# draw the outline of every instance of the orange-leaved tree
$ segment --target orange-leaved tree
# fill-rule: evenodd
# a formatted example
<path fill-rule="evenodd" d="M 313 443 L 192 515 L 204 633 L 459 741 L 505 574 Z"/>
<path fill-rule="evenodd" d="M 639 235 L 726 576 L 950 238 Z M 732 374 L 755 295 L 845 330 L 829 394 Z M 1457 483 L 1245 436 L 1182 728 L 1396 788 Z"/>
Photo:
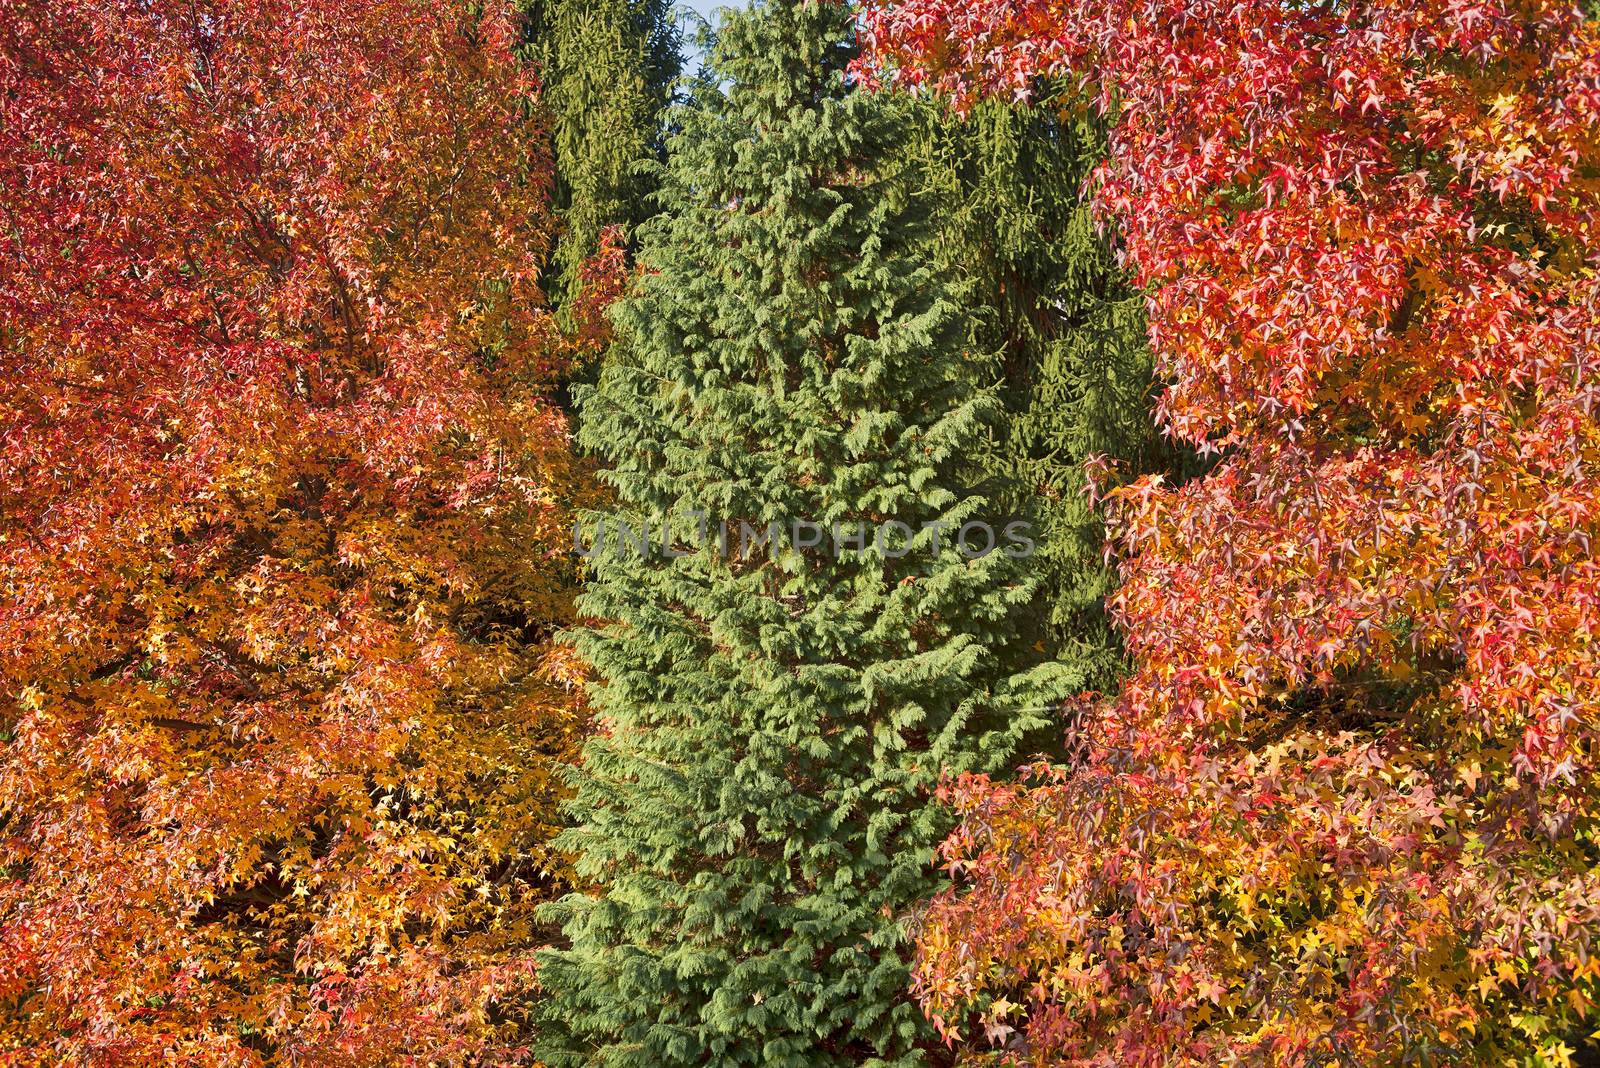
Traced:
<path fill-rule="evenodd" d="M 0 1062 L 22 1065 L 513 1063 L 522 1057 L 517 1000 L 530 985 L 531 909 L 564 871 L 547 847 L 560 791 L 552 771 L 582 728 L 569 661 L 548 642 L 572 611 L 565 517 L 588 491 L 551 392 L 565 357 L 535 282 L 552 230 L 535 79 L 511 55 L 517 32 L 499 5 L 393 0 L 5 0 L 0 5 L 0 924 Z"/>
<path fill-rule="evenodd" d="M 1168 431 L 1216 456 L 1211 472 L 1180 487 L 1142 479 L 1107 502 L 1124 585 L 1114 604 L 1136 669 L 1116 699 L 1077 713 L 1073 762 L 1040 768 L 1021 786 L 966 779 L 949 788 L 966 819 L 944 852 L 963 885 L 937 902 L 923 929 L 918 991 L 949 1034 L 1026 1064 L 1561 1064 L 1591 1037 L 1600 1013 L 1600 564 L 1600 255 L 1600 28 L 1567 0 L 977 0 L 891 0 L 870 6 L 865 27 L 882 76 L 969 92 L 1027 96 L 1036 75 L 1074 73 L 1091 80 L 1113 122 L 1110 157 L 1093 190 L 1149 297 L 1151 340 L 1165 385 L 1158 416 Z"/>

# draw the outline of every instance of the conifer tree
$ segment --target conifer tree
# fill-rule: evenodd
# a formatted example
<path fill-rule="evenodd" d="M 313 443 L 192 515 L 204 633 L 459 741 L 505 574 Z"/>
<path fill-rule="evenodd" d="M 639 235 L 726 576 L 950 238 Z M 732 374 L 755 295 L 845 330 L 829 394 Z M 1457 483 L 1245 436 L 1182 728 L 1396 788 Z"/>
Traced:
<path fill-rule="evenodd" d="M 940 103 L 925 106 L 911 155 L 922 162 L 937 221 L 936 256 L 969 283 L 974 302 L 983 307 L 974 348 L 993 360 L 986 372 L 997 384 L 1009 418 L 987 441 L 976 463 L 995 478 L 997 501 L 1010 511 L 1033 516 L 1039 532 L 1039 550 L 1028 562 L 1039 583 L 1036 615 L 1047 647 L 1102 690 L 1114 685 L 1122 656 L 1103 606 L 1116 578 L 1103 556 L 1104 532 L 1086 488 L 1085 462 L 1096 455 L 1114 461 L 1113 481 L 1180 467 L 1183 462 L 1159 441 L 1151 414 L 1152 374 L 1142 298 L 1116 263 L 1110 237 L 1091 214 L 1084 183 L 1105 152 L 1103 122 L 1083 108 L 1077 92 L 1064 86 L 1041 85 L 1038 101 L 1026 107 L 984 100 L 962 116 Z"/>
<path fill-rule="evenodd" d="M 680 34 L 673 22 L 670 0 L 529 0 L 526 6 L 530 59 L 536 64 L 544 88 L 556 165 L 556 204 L 566 226 L 548 271 L 547 285 L 553 301 L 563 308 L 578 294 L 581 265 L 600 248 L 602 231 L 617 223 L 630 230 L 653 213 L 651 171 L 640 164 L 661 160 L 663 115 L 682 65 Z"/>
<path fill-rule="evenodd" d="M 906 1066 L 924 1063 L 928 1025 L 908 1000 L 909 912 L 942 884 L 931 851 L 950 823 L 934 795 L 942 772 L 1004 771 L 1045 720 L 1040 706 L 1079 684 L 1020 637 L 1032 591 L 997 518 L 995 551 L 979 524 L 992 510 L 962 479 L 997 405 L 964 350 L 973 328 L 949 283 L 925 261 L 929 239 L 894 157 L 909 134 L 907 104 L 850 87 L 849 13 L 829 4 L 776 2 L 730 16 L 711 59 L 720 91 L 680 117 L 662 182 L 672 212 L 644 226 L 641 279 L 613 313 L 619 337 L 597 386 L 581 398 L 584 443 L 606 462 L 617 499 L 582 610 L 611 623 L 580 633 L 577 644 L 597 673 L 592 699 L 605 731 L 587 744 L 564 842 L 597 890 L 554 905 L 570 946 L 544 958 L 540 978 L 552 996 L 547 1064 L 598 1068 Z"/>

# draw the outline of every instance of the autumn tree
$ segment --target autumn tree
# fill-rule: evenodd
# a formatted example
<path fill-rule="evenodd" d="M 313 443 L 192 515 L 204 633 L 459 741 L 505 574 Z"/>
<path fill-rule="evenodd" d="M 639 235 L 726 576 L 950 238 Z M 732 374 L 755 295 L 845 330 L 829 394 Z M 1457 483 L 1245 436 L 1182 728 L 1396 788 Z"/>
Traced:
<path fill-rule="evenodd" d="M 591 886 L 552 905 L 570 944 L 542 959 L 552 1027 L 539 1055 L 551 1066 L 812 1068 L 921 1065 L 934 1036 L 910 998 L 908 914 L 940 884 L 929 861 L 951 818 L 932 796 L 941 770 L 1001 770 L 1071 682 L 1018 639 L 1031 592 L 991 506 L 963 477 L 993 405 L 965 356 L 971 328 L 948 278 L 927 262 L 927 227 L 892 151 L 908 133 L 902 105 L 856 91 L 844 74 L 853 51 L 849 16 L 837 5 L 777 0 L 727 17 L 702 100 L 678 116 L 663 186 L 671 210 L 644 228 L 640 280 L 614 310 L 619 337 L 597 386 L 581 400 L 582 441 L 605 461 L 616 502 L 586 523 L 594 576 L 580 604 L 601 623 L 579 632 L 579 647 L 595 671 L 593 703 L 605 729 L 585 744 L 565 843 Z"/>
<path fill-rule="evenodd" d="M 586 492 L 548 392 L 564 358 L 535 281 L 550 242 L 549 173 L 529 72 L 511 56 L 518 33 L 501 7 L 401 0 L 6 0 L 0 20 L 0 435 L 0 1060 L 21 1065 L 512 1063 L 523 1058 L 516 1003 L 530 985 L 528 906 L 558 882 L 561 866 L 548 847 L 558 790 L 549 769 L 571 753 L 578 727 L 568 663 L 547 641 L 569 619 L 573 571 L 565 561 L 566 510 Z"/>
<path fill-rule="evenodd" d="M 1097 202 L 1122 229 L 1137 284 L 1147 287 L 1163 427 L 1218 459 L 1208 475 L 1180 486 L 1149 478 L 1114 494 L 1113 529 L 1124 584 L 1115 604 L 1136 669 L 1116 702 L 1077 711 L 1076 758 L 1013 788 L 966 777 L 952 787 L 967 819 L 944 851 L 963 888 L 940 899 L 923 931 L 917 990 L 945 1030 L 1016 1064 L 1564 1063 L 1596 1027 L 1600 779 L 1597 528 L 1600 524 L 1600 287 L 1600 28 L 1569 4 L 1387 0 L 1335 4 L 909 0 L 876 5 L 866 18 L 882 76 L 977 95 L 1027 98 L 1041 75 L 1089 78 L 1114 126 Z"/>

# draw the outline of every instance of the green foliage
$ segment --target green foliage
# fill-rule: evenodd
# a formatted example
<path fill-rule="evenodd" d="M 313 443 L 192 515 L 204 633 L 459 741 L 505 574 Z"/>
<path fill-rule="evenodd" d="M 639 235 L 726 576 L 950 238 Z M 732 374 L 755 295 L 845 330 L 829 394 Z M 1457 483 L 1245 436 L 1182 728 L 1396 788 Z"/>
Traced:
<path fill-rule="evenodd" d="M 580 265 L 598 250 L 601 230 L 613 222 L 631 229 L 653 213 L 654 182 L 646 161 L 659 161 L 662 149 L 662 116 L 681 68 L 680 36 L 673 23 L 670 0 L 526 0 L 530 57 L 539 71 L 549 112 L 556 167 L 555 200 L 566 230 L 556 249 L 547 282 L 553 301 L 563 307 L 578 293 Z"/>
<path fill-rule="evenodd" d="M 1173 467 L 1173 456 L 1158 443 L 1150 416 L 1151 372 L 1142 295 L 1129 285 L 1083 194 L 1085 182 L 1104 151 L 1103 124 L 1064 93 L 1023 109 L 985 101 L 963 117 L 934 104 L 924 107 L 911 155 L 921 163 L 938 222 L 937 257 L 969 282 L 973 300 L 984 305 L 974 347 L 993 358 L 985 373 L 995 379 L 1010 419 L 987 441 L 978 465 L 997 481 L 997 502 L 1008 511 L 1033 515 L 1041 535 L 1041 550 L 1029 561 L 1039 581 L 1038 615 L 1047 647 L 1085 674 L 1093 688 L 1111 688 L 1121 669 L 1122 653 L 1102 607 L 1116 577 L 1103 558 L 1103 529 L 1086 491 L 1084 460 L 1098 454 L 1116 461 L 1114 480 Z"/>
<path fill-rule="evenodd" d="M 540 979 L 550 992 L 546 1063 L 631 1068 L 703 1065 L 793 1068 L 923 1064 L 929 1026 L 908 998 L 909 913 L 944 883 L 929 862 L 951 819 L 933 795 L 943 771 L 1004 771 L 1047 722 L 1041 707 L 1084 682 L 1035 652 L 1021 621 L 1036 593 L 1017 561 L 1001 550 L 968 558 L 952 533 L 995 512 L 964 478 L 1000 407 L 965 352 L 974 328 L 944 275 L 925 261 L 930 243 L 899 166 L 885 168 L 910 135 L 907 103 L 848 89 L 849 16 L 831 5 L 775 3 L 730 17 L 711 60 L 721 91 L 682 113 L 662 181 L 670 212 L 642 227 L 642 277 L 613 313 L 619 337 L 596 388 L 580 394 L 584 444 L 608 464 L 617 505 L 602 518 L 668 539 L 681 556 L 610 545 L 598 554 L 582 612 L 610 623 L 578 633 L 578 645 L 598 675 L 591 697 L 606 732 L 587 743 L 564 841 L 597 891 L 556 903 L 570 948 L 545 956 Z M 783 532 L 759 547 L 739 533 L 797 519 L 829 528 L 814 548 Z M 892 519 L 915 533 L 878 544 L 869 532 Z M 840 537 L 859 522 L 870 529 L 863 549 Z M 726 552 L 716 543 L 721 520 L 733 528 Z M 702 516 L 712 545 L 698 544 Z"/>

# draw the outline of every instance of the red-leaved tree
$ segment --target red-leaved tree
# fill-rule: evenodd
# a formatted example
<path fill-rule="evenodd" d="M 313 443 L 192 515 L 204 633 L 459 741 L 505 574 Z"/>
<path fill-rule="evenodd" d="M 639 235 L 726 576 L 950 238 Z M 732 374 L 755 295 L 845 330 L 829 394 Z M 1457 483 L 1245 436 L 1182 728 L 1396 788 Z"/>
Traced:
<path fill-rule="evenodd" d="M 936 903 L 923 929 L 918 991 L 947 1033 L 1026 1064 L 1562 1064 L 1597 1026 L 1600 917 L 1600 443 L 1600 33 L 1592 16 L 1559 0 L 1094 0 L 904 0 L 871 5 L 864 24 L 879 76 L 969 94 L 1026 95 L 1036 75 L 1078 74 L 1113 121 L 1110 155 L 1092 190 L 1149 299 L 1151 337 L 1166 386 L 1157 413 L 1166 430 L 1217 455 L 1211 473 L 1178 487 L 1143 479 L 1107 501 L 1124 584 L 1114 606 L 1136 668 L 1118 696 L 1077 716 L 1076 759 L 1010 787 L 967 779 L 950 786 L 965 821 L 944 851 L 962 885 Z"/>
<path fill-rule="evenodd" d="M 585 490 L 559 409 L 547 397 L 564 357 L 535 281 L 550 240 L 549 177 L 532 76 L 511 56 L 515 30 L 501 5 L 409 0 L 0 0 L 0 759 L 0 1063 L 26 1065 L 514 1063 L 522 1057 L 516 1000 L 531 982 L 529 911 L 563 869 L 546 848 L 559 791 L 552 773 L 581 726 L 566 660 L 547 641 L 571 613 L 565 516 Z"/>

